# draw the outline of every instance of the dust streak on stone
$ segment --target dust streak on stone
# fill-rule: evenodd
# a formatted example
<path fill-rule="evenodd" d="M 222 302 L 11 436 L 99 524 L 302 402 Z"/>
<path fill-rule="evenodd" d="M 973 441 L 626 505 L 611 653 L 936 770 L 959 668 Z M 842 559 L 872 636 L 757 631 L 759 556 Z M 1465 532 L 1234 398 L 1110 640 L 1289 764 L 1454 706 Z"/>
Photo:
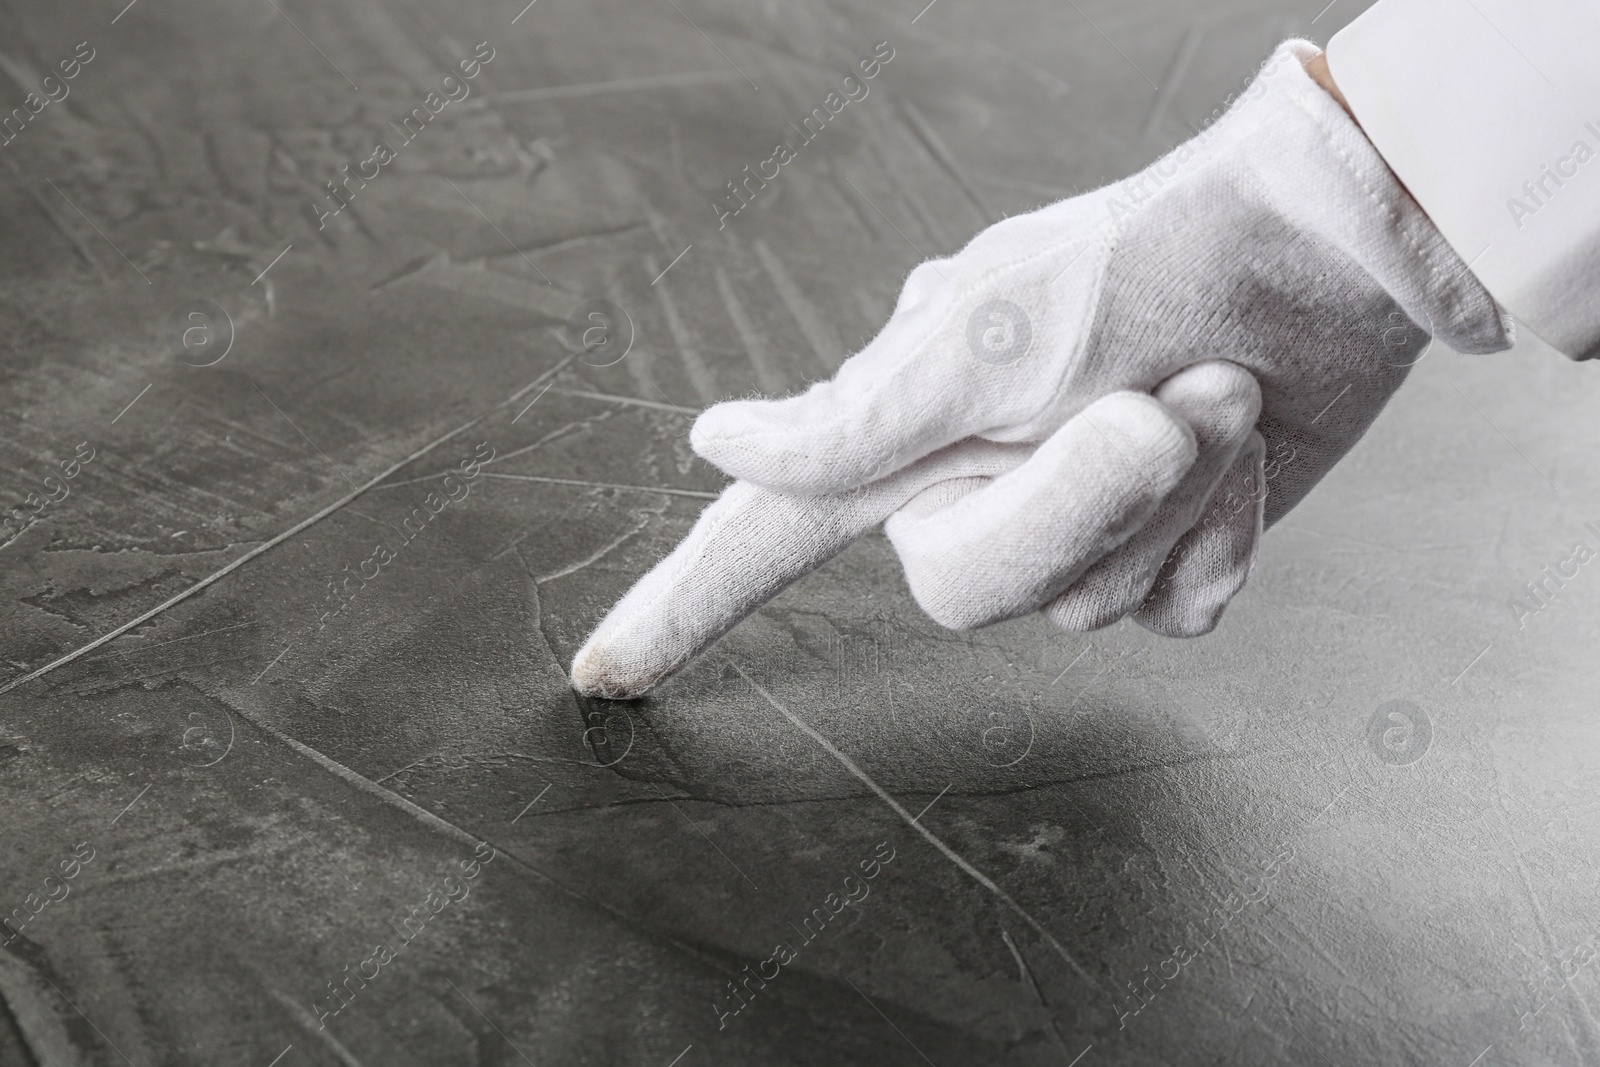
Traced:
<path fill-rule="evenodd" d="M 126 632 L 146 622 L 219 580 L 246 563 L 296 535 L 350 503 L 387 477 L 481 421 L 487 416 L 479 416 L 404 458 L 330 505 L 246 553 L 212 574 L 153 608 L 83 646 L 31 672 L 0 687 L 1 695 L 77 659 Z"/>
<path fill-rule="evenodd" d="M 1095 982 L 1049 931 L 999 886 L 914 819 L 909 812 L 844 754 L 818 732 L 777 701 L 736 663 L 729 661 L 734 670 L 758 693 L 787 719 L 837 760 L 881 799 L 903 820 L 957 866 L 1015 912 L 1036 931 L 1077 974 L 1092 986 Z"/>

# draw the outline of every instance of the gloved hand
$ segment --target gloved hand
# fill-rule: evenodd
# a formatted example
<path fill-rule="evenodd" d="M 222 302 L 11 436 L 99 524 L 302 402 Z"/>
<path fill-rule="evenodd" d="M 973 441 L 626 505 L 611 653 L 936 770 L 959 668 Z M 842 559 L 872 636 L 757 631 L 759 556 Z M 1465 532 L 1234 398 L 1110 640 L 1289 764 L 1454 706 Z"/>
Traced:
<path fill-rule="evenodd" d="M 1506 349 L 1513 324 L 1392 175 L 1351 118 L 1303 69 L 1316 47 L 1296 40 L 1280 47 L 1244 96 L 1215 124 L 1135 177 L 988 228 L 956 255 L 912 271 L 888 325 L 832 379 L 788 400 L 720 403 L 701 414 L 689 438 L 696 452 L 737 479 L 680 544 L 618 603 L 575 657 L 571 680 L 580 692 L 617 698 L 645 693 L 782 590 L 883 521 L 918 603 L 940 624 L 969 629 L 1039 610 L 1066 629 L 1089 630 L 1127 616 L 1173 637 L 1207 633 L 1248 576 L 1262 528 L 1288 512 L 1362 436 L 1433 334 L 1463 353 Z"/>

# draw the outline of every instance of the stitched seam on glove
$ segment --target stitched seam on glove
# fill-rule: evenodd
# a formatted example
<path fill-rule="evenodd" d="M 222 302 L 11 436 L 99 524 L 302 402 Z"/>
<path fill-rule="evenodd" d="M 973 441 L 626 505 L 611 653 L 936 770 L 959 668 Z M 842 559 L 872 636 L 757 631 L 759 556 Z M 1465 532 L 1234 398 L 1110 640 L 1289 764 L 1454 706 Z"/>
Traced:
<path fill-rule="evenodd" d="M 1286 87 L 1286 97 L 1324 133 L 1327 144 L 1377 208 L 1381 217 L 1392 224 L 1414 251 L 1437 284 L 1430 287 L 1456 317 L 1460 317 L 1477 298 L 1488 295 L 1466 264 L 1444 240 L 1432 221 L 1404 188 L 1363 132 L 1324 90 L 1307 76 Z M 1387 200 L 1373 184 L 1344 142 L 1355 141 L 1373 156 L 1371 169 L 1385 177 L 1391 199 Z M 1461 263 L 1459 271 L 1442 269 L 1434 254 L 1419 239 L 1416 229 L 1419 225 L 1426 227 L 1437 240 L 1440 251 Z M 1490 295 L 1489 300 L 1499 315 L 1503 330 L 1508 319 Z M 1404 204 L 1409 210 L 1397 210 L 1392 202 Z"/>
<path fill-rule="evenodd" d="M 1426 265 L 1431 275 L 1459 301 L 1461 294 L 1456 291 L 1455 279 L 1446 276 L 1439 268 L 1427 250 L 1423 248 L 1399 214 L 1379 194 L 1338 139 L 1335 129 L 1324 122 L 1322 117 L 1296 95 L 1291 94 L 1289 99 L 1325 133 L 1329 146 L 1364 190 L 1383 218 L 1391 222 Z M 1395 192 L 1403 195 L 1396 182 Z"/>

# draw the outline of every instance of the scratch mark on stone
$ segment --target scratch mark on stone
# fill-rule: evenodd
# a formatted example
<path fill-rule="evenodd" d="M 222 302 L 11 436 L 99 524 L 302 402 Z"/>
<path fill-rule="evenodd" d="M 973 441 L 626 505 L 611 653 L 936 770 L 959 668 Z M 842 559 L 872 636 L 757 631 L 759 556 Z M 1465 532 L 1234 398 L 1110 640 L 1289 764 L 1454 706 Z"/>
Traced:
<path fill-rule="evenodd" d="M 434 755 L 427 755 L 386 774 L 374 780 L 375 784 L 381 784 L 403 773 L 438 757 Z"/>
<path fill-rule="evenodd" d="M 862 209 L 858 197 L 849 196 L 842 191 L 845 181 L 842 171 L 836 163 L 828 161 L 827 169 L 832 178 L 832 183 L 823 185 L 829 195 L 853 216 L 862 233 L 875 235 L 879 234 L 879 222 Z"/>
<path fill-rule="evenodd" d="M 677 306 L 666 288 L 657 288 L 658 300 L 662 308 L 673 342 L 689 378 L 703 402 L 710 404 L 718 398 L 715 379 L 700 353 L 694 339 L 679 313 Z M 654 260 L 648 260 L 649 265 L 653 268 Z"/>
<path fill-rule="evenodd" d="M 688 817 L 676 803 L 662 791 L 661 796 L 689 825 L 699 833 L 714 850 L 754 889 L 760 893 L 759 888 L 738 866 L 709 836 L 701 827 Z M 658 786 L 657 792 L 661 792 Z"/>
<path fill-rule="evenodd" d="M 1049 1015 L 1049 1029 L 1060 1051 L 1065 1054 L 1067 1049 L 1063 1038 L 1050 1011 L 1050 1007 L 1033 972 L 1007 930 L 1002 925 L 1001 934 L 1003 940 L 1019 967 L 1019 979 L 1030 987 L 1039 1005 Z"/>
<path fill-rule="evenodd" d="M 525 575 L 529 578 L 528 589 L 536 617 L 535 628 L 551 656 L 551 664 L 566 678 L 565 661 L 546 625 L 546 617 L 539 587 L 536 581 L 532 580 L 533 572 L 521 550 L 519 546 L 513 550 Z M 570 690 L 581 721 L 583 710 L 582 701 L 575 692 Z"/>
<path fill-rule="evenodd" d="M 441 264 L 449 262 L 449 254 L 441 252 L 414 258 L 403 265 L 395 272 L 375 283 L 370 287 L 372 292 L 379 292 L 421 275 Z"/>
<path fill-rule="evenodd" d="M 609 81 L 517 90 L 489 95 L 482 100 L 481 106 L 523 101 L 537 101 L 699 84 L 739 80 L 738 72 L 717 70 L 621 79 Z"/>
<path fill-rule="evenodd" d="M 1529 913 L 1544 945 L 1545 956 L 1555 959 L 1560 949 L 1547 914 L 1522 854 L 1515 844 L 1516 833 L 1507 812 L 1508 789 L 1496 765 L 1494 808 L 1506 842 L 1506 850 L 1513 860 L 1518 882 L 1528 903 Z M 1569 1023 L 1563 1029 L 1567 1042 L 1580 1062 L 1591 1060 L 1579 1042 L 1591 1049 L 1597 1045 L 1596 1022 L 1585 999 L 1575 991 L 1568 990 L 1582 1011 L 1575 1025 L 1569 1015 L 1562 1018 Z"/>
<path fill-rule="evenodd" d="M 571 235 L 524 245 L 525 250 L 539 252 L 561 250 L 571 245 L 582 245 L 595 240 L 628 234 L 636 231 L 651 228 L 647 222 L 635 222 L 619 226 Z M 514 253 L 487 253 L 485 259 L 507 258 Z"/>
<path fill-rule="evenodd" d="M 277 990 L 272 990 L 271 995 L 281 1006 L 285 1008 L 300 1026 L 315 1039 L 319 1041 L 346 1067 L 362 1067 L 361 1063 L 333 1035 L 325 1026 L 319 1026 L 316 1019 L 300 1004 Z"/>
<path fill-rule="evenodd" d="M 530 452 L 536 451 L 548 444 L 563 438 L 592 428 L 594 424 L 605 421 L 613 416 L 619 408 L 614 407 L 596 415 L 584 418 L 564 425 L 529 444 L 497 456 L 485 466 L 495 463 L 502 463 Z"/>
<path fill-rule="evenodd" d="M 777 701 L 736 663 L 729 661 L 734 670 L 762 697 L 786 718 L 827 752 L 871 790 L 903 820 L 960 869 L 1017 914 L 1044 939 L 1076 974 L 1091 986 L 1095 986 L 1094 980 L 1046 928 L 998 885 L 952 849 L 925 827 L 915 821 L 909 812 L 844 754 L 821 734 Z"/>
<path fill-rule="evenodd" d="M 1183 39 L 1152 103 L 1141 129 L 1141 137 L 1148 138 L 1154 134 L 1157 126 L 1169 108 L 1184 77 L 1198 52 L 1204 31 L 1200 26 L 1192 25 Z"/>
<path fill-rule="evenodd" d="M 35 670 L 0 687 L 1 695 L 71 662 L 160 614 L 220 580 L 240 567 L 339 510 L 390 475 L 480 422 L 485 416 L 479 416 L 419 449 L 331 504 L 246 553 L 217 571 L 151 609 L 75 650 Z"/>
<path fill-rule="evenodd" d="M 590 555 L 579 561 L 552 573 L 533 579 L 538 584 L 547 583 L 576 573 L 590 566 L 629 540 L 646 527 L 654 516 L 646 514 L 635 525 Z"/>
<path fill-rule="evenodd" d="M 108 280 L 105 269 L 90 251 L 86 243 L 79 238 L 22 176 L 15 165 L 8 157 L 1 157 L 14 177 L 52 225 L 64 235 L 72 246 L 104 282 Z"/>
<path fill-rule="evenodd" d="M 132 1062 L 77 1006 L 49 977 L 41 974 L 44 979 L 74 1010 L 121 1058 L 132 1067 Z"/>
<path fill-rule="evenodd" d="M 701 413 L 699 409 L 619 395 L 563 388 L 553 388 L 554 392 L 564 395 L 666 411 L 691 416 L 697 416 Z"/>
<path fill-rule="evenodd" d="M 502 402 L 502 407 L 507 407 L 519 401 L 522 397 L 535 388 L 553 379 L 579 358 L 577 353 L 570 353 L 554 366 L 542 373 L 521 389 Z"/>
<path fill-rule="evenodd" d="M 547 791 L 551 788 L 553 783 L 547 783 L 537 796 L 524 807 L 521 812 L 511 820 L 512 825 L 530 810 Z"/>
<path fill-rule="evenodd" d="M 514 404 L 533 389 L 556 376 L 578 358 L 575 353 L 564 358 L 555 366 L 544 372 L 499 405 L 504 408 Z M 374 487 L 377 492 L 428 481 L 454 473 L 453 467 Z M 559 436 L 572 427 L 586 424 L 582 422 L 572 424 L 548 435 L 533 444 L 503 455 L 497 455 L 485 464 L 500 462 L 525 452 L 530 451 Z"/>
<path fill-rule="evenodd" d="M 480 845 L 488 845 L 520 872 L 554 889 L 585 906 L 599 910 L 632 931 L 645 931 L 700 960 L 710 959 L 706 953 L 666 932 L 652 930 L 611 905 L 581 893 L 540 870 L 512 853 L 446 820 L 270 725 L 237 699 L 245 694 L 234 690 L 224 702 L 249 723 L 326 771 L 343 780 L 359 791 L 411 817 L 425 827 L 460 844 L 476 848 Z"/>
<path fill-rule="evenodd" d="M 108 872 L 92 888 L 85 886 L 83 892 L 102 892 L 115 887 L 165 879 L 180 879 L 192 881 L 197 875 L 204 875 L 232 865 L 255 865 L 289 851 L 289 847 L 269 841 L 255 843 L 250 847 L 206 854 L 201 858 L 183 862 L 176 862 L 115 874 Z"/>
<path fill-rule="evenodd" d="M 614 408 L 597 415 L 567 424 L 545 435 L 532 443 L 503 454 L 499 454 L 484 464 L 485 467 L 497 463 L 503 463 L 511 459 L 536 450 L 551 442 L 589 428 L 595 423 L 604 421 L 616 413 Z M 434 480 L 453 473 L 451 469 L 447 468 L 432 473 L 375 487 L 374 493 Z"/>
<path fill-rule="evenodd" d="M 537 394 L 532 401 L 531 401 L 511 420 L 513 424 L 526 414 L 543 395 L 550 390 L 551 385 L 546 385 L 546 387 Z"/>
<path fill-rule="evenodd" d="M 952 154 L 928 121 L 913 104 L 908 101 L 900 104 L 907 126 L 932 157 L 963 190 L 976 208 L 986 224 L 994 219 L 994 214 L 984 202 L 975 185 L 956 162 Z"/>
<path fill-rule="evenodd" d="M 810 303 L 781 262 L 764 241 L 758 238 L 752 243 L 758 258 L 784 303 L 811 347 L 823 372 L 831 376 L 843 352 L 843 346 L 833 334 L 818 311 Z"/>
<path fill-rule="evenodd" d="M 719 494 L 707 492 L 663 487 L 640 486 L 632 485 L 514 474 L 500 474 L 484 472 L 482 477 L 593 488 L 613 489 L 681 496 L 702 499 L 713 500 L 718 498 Z M 1 694 L 6 689 L 0 689 Z"/>
<path fill-rule="evenodd" d="M 739 336 L 761 389 L 770 395 L 781 394 L 785 388 L 785 382 L 773 363 L 765 340 L 756 329 L 746 313 L 724 270 L 719 266 L 713 270 L 719 293 Z"/>
<path fill-rule="evenodd" d="M 181 642 L 188 641 L 215 634 L 250 626 L 256 625 L 255 619 L 233 625 L 156 643 L 144 647 L 126 650 L 131 654 L 135 654 L 145 652 L 155 648 Z"/>

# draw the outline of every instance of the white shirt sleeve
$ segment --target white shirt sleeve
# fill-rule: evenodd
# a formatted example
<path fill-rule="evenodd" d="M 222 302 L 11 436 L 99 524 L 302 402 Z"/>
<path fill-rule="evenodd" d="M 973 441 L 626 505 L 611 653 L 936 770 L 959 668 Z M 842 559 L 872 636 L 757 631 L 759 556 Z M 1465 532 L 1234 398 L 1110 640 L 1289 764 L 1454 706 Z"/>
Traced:
<path fill-rule="evenodd" d="M 1388 164 L 1495 298 L 1526 327 L 1571 358 L 1600 357 L 1600 60 L 1600 5 L 1591 0 L 1382 0 L 1333 37 L 1327 52 L 1329 68 L 1361 126 Z"/>

